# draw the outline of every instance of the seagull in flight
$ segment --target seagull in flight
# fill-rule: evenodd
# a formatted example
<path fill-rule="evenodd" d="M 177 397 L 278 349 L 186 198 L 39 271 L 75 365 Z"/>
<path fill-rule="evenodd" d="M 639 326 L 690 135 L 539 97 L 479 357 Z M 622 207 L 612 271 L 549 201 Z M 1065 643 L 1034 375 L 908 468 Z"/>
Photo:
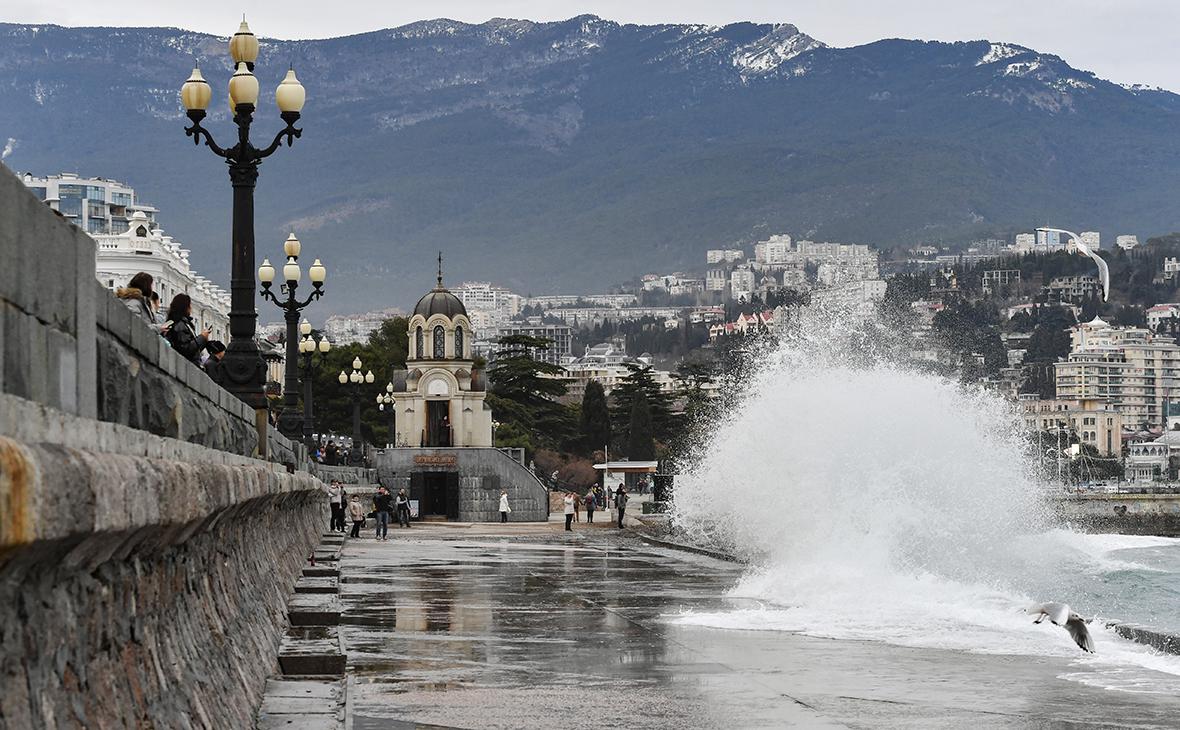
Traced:
<path fill-rule="evenodd" d="M 1066 604 L 1055 602 L 1039 603 L 1026 609 L 1027 613 L 1038 616 L 1033 622 L 1039 625 L 1046 617 L 1055 625 L 1064 627 L 1080 648 L 1088 653 L 1094 653 L 1094 645 L 1087 627 L 1088 622 L 1075 612 Z"/>

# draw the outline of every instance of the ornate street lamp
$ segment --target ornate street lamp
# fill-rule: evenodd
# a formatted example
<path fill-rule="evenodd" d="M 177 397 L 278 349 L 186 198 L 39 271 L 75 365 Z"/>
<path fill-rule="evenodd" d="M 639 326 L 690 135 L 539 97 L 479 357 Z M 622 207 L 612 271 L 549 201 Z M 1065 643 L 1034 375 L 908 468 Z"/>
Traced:
<path fill-rule="evenodd" d="M 313 333 L 311 325 L 306 319 L 298 326 L 302 337 L 299 342 L 300 363 L 303 385 L 303 400 L 302 433 L 304 441 L 310 453 L 314 453 L 315 446 L 314 433 L 313 384 L 315 367 L 322 363 L 330 349 L 330 344 L 327 338 L 319 333 Z M 317 361 L 314 356 L 318 353 L 320 356 Z"/>
<path fill-rule="evenodd" d="M 338 377 L 338 382 L 345 386 L 351 383 L 353 408 L 352 419 L 353 442 L 350 458 L 353 464 L 359 464 L 364 460 L 360 450 L 362 442 L 360 420 L 361 385 L 372 384 L 375 379 L 371 370 L 365 373 L 361 373 L 362 363 L 360 358 L 356 357 L 352 364 L 352 373 L 347 373 L 342 370 Z"/>
<path fill-rule="evenodd" d="M 394 388 L 392 382 L 388 382 L 385 388 L 385 393 L 377 394 L 376 399 L 380 411 L 385 411 L 387 406 L 391 418 L 390 423 L 390 444 L 395 447 L 397 443 L 396 432 L 396 414 L 394 406 L 395 400 L 393 396 Z"/>
<path fill-rule="evenodd" d="M 271 289 L 276 273 L 274 266 L 266 258 L 258 270 L 258 277 L 262 287 L 261 295 L 283 310 L 286 327 L 286 361 L 288 365 L 285 374 L 283 410 L 279 418 L 278 427 L 283 434 L 293 438 L 301 432 L 301 417 L 297 411 L 297 394 L 298 376 L 297 369 L 293 366 L 297 359 L 301 344 L 298 332 L 300 312 L 311 303 L 323 295 L 322 287 L 326 276 L 326 269 L 317 258 L 309 269 L 309 277 L 314 288 L 307 298 L 301 301 L 295 296 L 301 276 L 298 260 L 301 250 L 301 242 L 291 232 L 283 246 L 287 262 L 283 267 L 284 283 L 279 286 L 286 299 L 279 299 Z"/>
<path fill-rule="evenodd" d="M 202 139 L 213 152 L 227 162 L 233 190 L 230 341 L 218 372 L 221 384 L 236 396 L 257 409 L 265 408 L 265 383 L 266 367 L 255 339 L 257 315 L 254 296 L 254 190 L 261 161 L 275 152 L 285 137 L 289 147 L 302 131 L 295 127 L 305 100 L 305 91 L 291 69 L 275 91 L 275 100 L 285 127 L 265 149 L 258 149 L 251 143 L 249 133 L 259 93 L 259 83 L 253 72 L 259 49 L 258 41 L 244 20 L 239 30 L 230 41 L 229 48 L 235 71 L 229 82 L 230 106 L 238 133 L 238 143 L 228 148 L 219 147 L 208 130 L 201 126 L 213 93 L 197 66 L 181 89 L 181 99 L 193 124 L 184 130 L 199 145 Z"/>

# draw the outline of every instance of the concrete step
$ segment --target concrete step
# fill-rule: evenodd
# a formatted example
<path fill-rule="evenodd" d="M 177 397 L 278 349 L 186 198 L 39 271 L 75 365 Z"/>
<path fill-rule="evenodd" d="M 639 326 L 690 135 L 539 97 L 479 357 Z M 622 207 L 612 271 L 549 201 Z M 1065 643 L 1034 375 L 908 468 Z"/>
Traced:
<path fill-rule="evenodd" d="M 324 547 L 319 547 L 312 552 L 316 563 L 334 563 L 339 560 L 340 552 L 340 548 Z"/>
<path fill-rule="evenodd" d="M 333 565 L 317 566 L 306 565 L 303 569 L 302 576 L 309 577 L 339 577 L 339 568 Z"/>
<path fill-rule="evenodd" d="M 344 726 L 344 707 L 345 703 L 343 682 L 336 680 L 304 680 L 268 679 L 256 726 L 260 730 L 337 730 Z"/>
<path fill-rule="evenodd" d="M 338 628 L 334 626 L 315 626 L 311 627 L 290 627 L 282 642 L 278 657 L 280 669 L 285 676 L 343 676 L 346 662 L 346 656 L 343 651 Z"/>
<path fill-rule="evenodd" d="M 291 596 L 288 602 L 288 618 L 291 626 L 331 626 L 339 624 L 342 607 L 338 596 L 333 594 L 297 593 Z"/>
<path fill-rule="evenodd" d="M 339 584 L 338 577 L 331 576 L 317 577 L 309 577 L 305 576 L 297 580 L 295 587 L 295 593 L 310 594 L 335 594 L 339 592 Z"/>

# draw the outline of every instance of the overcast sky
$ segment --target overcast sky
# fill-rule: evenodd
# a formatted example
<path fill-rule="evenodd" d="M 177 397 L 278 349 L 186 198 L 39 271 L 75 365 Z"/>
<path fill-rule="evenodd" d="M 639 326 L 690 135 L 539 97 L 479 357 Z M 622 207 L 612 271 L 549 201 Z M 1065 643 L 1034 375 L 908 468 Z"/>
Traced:
<path fill-rule="evenodd" d="M 78 0 L 0 0 L 0 22 L 51 23 L 66 25 L 174 26 L 224 35 L 232 34 L 243 10 L 256 34 L 282 38 L 322 38 L 390 27 L 428 18 L 446 17 L 475 23 L 500 16 L 551 21 L 589 12 L 615 21 L 640 23 L 683 22 L 722 24 L 744 20 L 793 23 L 806 33 L 834 46 L 849 46 L 892 37 L 944 40 L 1004 40 L 1062 56 L 1071 64 L 1117 82 L 1154 84 L 1180 92 L 1180 63 L 1175 54 L 1180 45 L 1180 0 L 812 0 L 806 3 L 783 0 L 557 0 L 549 2 L 534 0 L 343 0 L 333 3 L 302 0 L 168 0 L 109 2 Z"/>

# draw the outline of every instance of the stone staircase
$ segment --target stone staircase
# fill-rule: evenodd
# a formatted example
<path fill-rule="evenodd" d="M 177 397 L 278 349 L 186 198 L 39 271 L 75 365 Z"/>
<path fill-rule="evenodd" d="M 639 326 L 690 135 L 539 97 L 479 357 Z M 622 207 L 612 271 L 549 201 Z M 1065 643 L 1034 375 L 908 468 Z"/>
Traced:
<path fill-rule="evenodd" d="M 295 586 L 287 606 L 289 627 L 280 647 L 278 658 L 280 676 L 269 678 L 256 725 L 259 730 L 296 727 L 302 730 L 338 730 L 344 726 L 346 656 L 339 628 L 342 608 L 339 597 L 339 559 L 346 539 L 340 533 L 324 533 Z"/>

